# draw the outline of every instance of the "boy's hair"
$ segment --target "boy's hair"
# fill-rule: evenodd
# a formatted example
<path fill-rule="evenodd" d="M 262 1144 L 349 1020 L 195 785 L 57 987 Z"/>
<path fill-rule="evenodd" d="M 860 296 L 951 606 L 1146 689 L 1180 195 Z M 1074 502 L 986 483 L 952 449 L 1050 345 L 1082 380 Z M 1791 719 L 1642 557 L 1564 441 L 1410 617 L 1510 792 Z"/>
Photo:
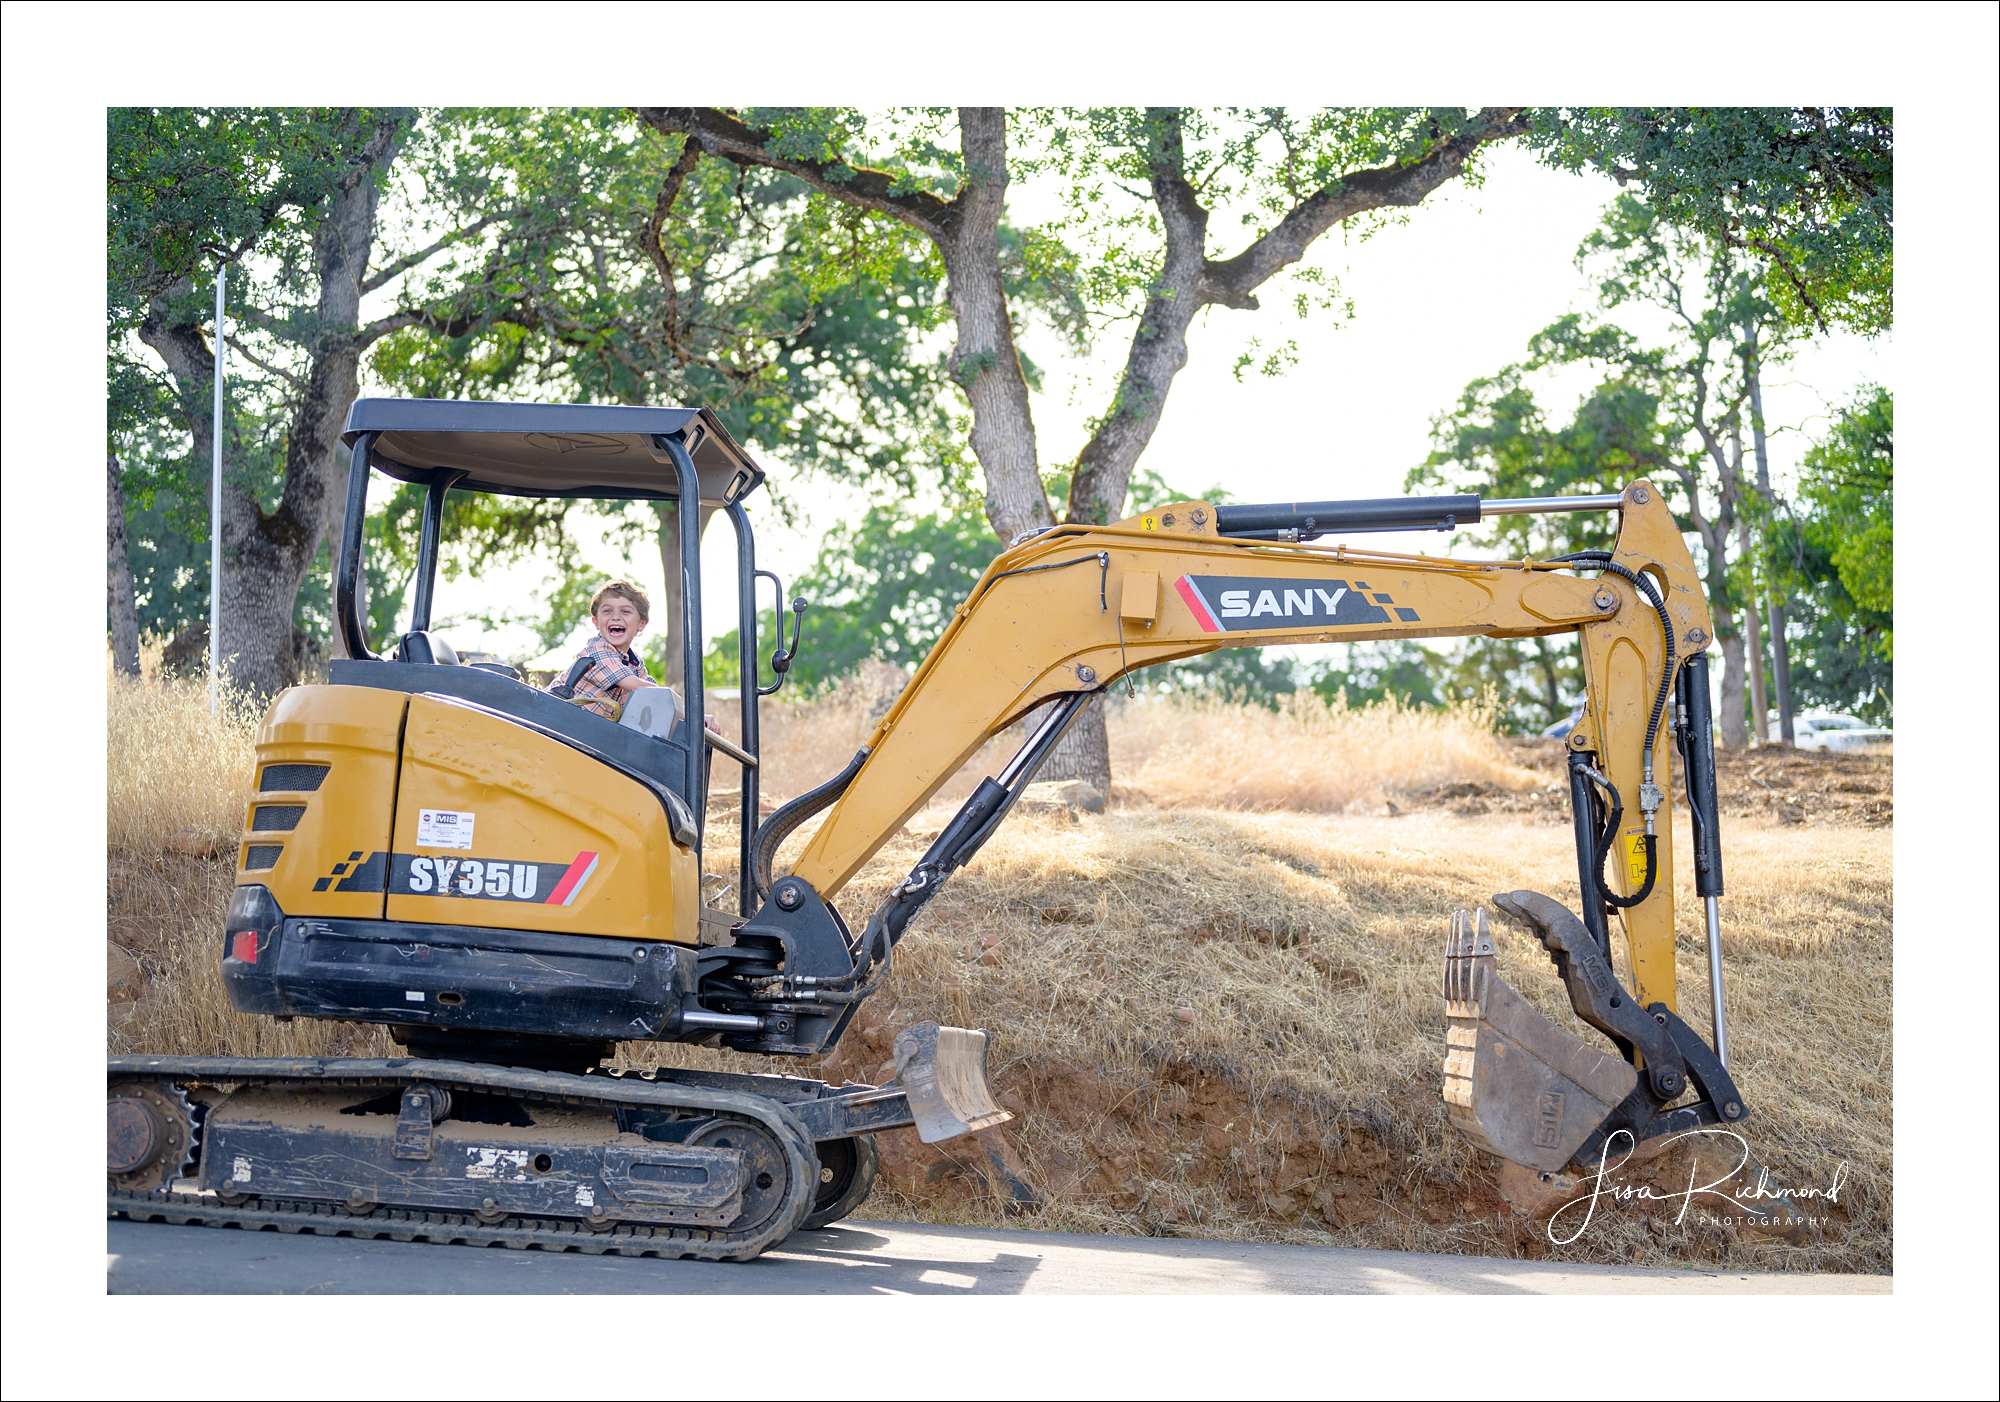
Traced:
<path fill-rule="evenodd" d="M 608 598 L 623 598 L 634 605 L 642 622 L 650 622 L 650 606 L 646 594 L 636 586 L 624 580 L 614 580 L 605 584 L 594 594 L 591 602 L 590 615 L 594 618 L 604 600 Z"/>

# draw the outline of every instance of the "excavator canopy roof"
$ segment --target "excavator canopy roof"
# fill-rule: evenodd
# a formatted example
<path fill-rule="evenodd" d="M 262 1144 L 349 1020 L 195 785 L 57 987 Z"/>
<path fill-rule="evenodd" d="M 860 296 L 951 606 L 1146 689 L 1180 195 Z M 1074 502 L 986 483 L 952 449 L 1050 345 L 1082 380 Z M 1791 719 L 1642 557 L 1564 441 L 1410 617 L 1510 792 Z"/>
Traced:
<path fill-rule="evenodd" d="M 353 404 L 341 439 L 350 449 L 364 432 L 376 434 L 370 465 L 396 480 L 429 484 L 442 472 L 466 474 L 452 485 L 459 489 L 516 496 L 611 499 L 671 499 L 678 496 L 675 468 L 655 438 L 676 435 L 691 443 L 703 502 L 722 504 L 740 501 L 764 480 L 764 472 L 708 409 L 416 399 L 358 399 Z"/>

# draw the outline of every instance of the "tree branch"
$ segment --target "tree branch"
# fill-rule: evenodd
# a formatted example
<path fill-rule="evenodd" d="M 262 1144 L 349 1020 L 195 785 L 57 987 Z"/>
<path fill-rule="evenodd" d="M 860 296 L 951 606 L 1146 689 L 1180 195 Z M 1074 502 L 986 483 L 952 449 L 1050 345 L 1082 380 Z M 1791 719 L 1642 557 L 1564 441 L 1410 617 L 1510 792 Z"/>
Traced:
<path fill-rule="evenodd" d="M 1484 144 L 1522 134 L 1529 127 L 1524 108 L 1483 108 L 1469 130 L 1446 139 L 1415 162 L 1355 172 L 1317 191 L 1292 209 L 1277 225 L 1233 258 L 1205 264 L 1201 295 L 1203 304 L 1219 304 L 1241 309 L 1257 309 L 1254 290 L 1287 265 L 1302 259 L 1310 243 L 1338 222 L 1377 208 L 1415 206 L 1441 185 L 1460 174 L 1467 160 Z"/>
<path fill-rule="evenodd" d="M 1148 153 L 1150 194 L 1159 213 L 1165 238 L 1164 257 L 1134 336 L 1111 408 L 1078 456 L 1066 516 L 1067 521 L 1107 524 L 1122 510 L 1134 466 L 1156 430 L 1172 380 L 1187 363 L 1187 328 L 1200 307 L 1209 212 L 1187 179 L 1183 129 L 1178 109 L 1152 112 Z"/>
<path fill-rule="evenodd" d="M 444 336 L 451 337 L 462 336 L 479 325 L 479 318 L 461 318 L 450 321 L 445 321 L 426 311 L 403 309 L 356 330 L 353 343 L 357 350 L 365 348 L 391 332 L 411 326 L 422 325 Z"/>
<path fill-rule="evenodd" d="M 364 293 L 379 289 L 399 274 L 419 265 L 452 243 L 469 238 L 500 219 L 515 217 L 523 211 L 498 211 L 484 216 L 469 225 L 446 234 L 425 248 L 398 259 L 366 278 L 360 286 Z"/>
<path fill-rule="evenodd" d="M 636 108 L 640 120 L 662 134 L 684 135 L 704 153 L 747 166 L 754 165 L 791 174 L 827 196 L 894 218 L 939 241 L 947 238 L 963 212 L 958 199 L 947 202 L 924 190 L 897 191 L 900 178 L 892 172 L 866 167 L 855 167 L 837 159 L 821 161 L 779 154 L 770 149 L 776 138 L 772 131 L 751 127 L 721 108 Z"/>
<path fill-rule="evenodd" d="M 236 336 L 225 336 L 226 344 L 251 363 L 267 373 L 283 380 L 295 390 L 305 389 L 305 381 L 298 375 L 266 361 L 247 348 Z"/>
<path fill-rule="evenodd" d="M 688 358 L 681 345 L 678 289 L 672 260 L 665 249 L 662 236 L 665 223 L 687 177 L 694 169 L 701 155 L 700 145 L 692 136 L 685 141 L 679 156 L 663 181 L 651 215 L 641 234 L 641 246 L 650 258 L 666 294 L 667 304 L 662 321 L 670 354 L 674 356 L 676 365 L 684 365 Z"/>

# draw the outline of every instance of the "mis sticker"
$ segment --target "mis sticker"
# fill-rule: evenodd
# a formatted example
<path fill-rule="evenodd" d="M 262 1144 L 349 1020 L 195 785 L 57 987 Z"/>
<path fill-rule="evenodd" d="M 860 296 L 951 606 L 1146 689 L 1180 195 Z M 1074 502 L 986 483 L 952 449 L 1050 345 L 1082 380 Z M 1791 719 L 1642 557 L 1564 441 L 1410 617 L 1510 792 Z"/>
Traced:
<path fill-rule="evenodd" d="M 415 846 L 426 847 L 468 849 L 472 848 L 476 813 L 423 808 L 419 810 L 418 832 Z"/>

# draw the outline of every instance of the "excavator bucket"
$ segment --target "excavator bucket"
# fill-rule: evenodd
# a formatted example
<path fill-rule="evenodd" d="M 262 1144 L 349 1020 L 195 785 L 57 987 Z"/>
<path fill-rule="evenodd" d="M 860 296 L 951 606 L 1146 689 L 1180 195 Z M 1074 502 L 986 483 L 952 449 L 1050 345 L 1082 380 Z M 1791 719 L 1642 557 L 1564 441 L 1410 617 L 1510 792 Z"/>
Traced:
<path fill-rule="evenodd" d="M 995 1105 L 987 1077 L 987 1034 L 983 1031 L 940 1026 L 926 1021 L 899 1032 L 893 1043 L 897 1082 L 904 1088 L 920 1139 L 928 1144 L 940 1142 L 1008 1121 L 1013 1115 Z"/>
<path fill-rule="evenodd" d="M 1556 1026 L 1516 994 L 1498 975 L 1485 912 L 1454 912 L 1445 947 L 1443 981 L 1447 1020 L 1443 1094 L 1452 1123 L 1477 1145 L 1496 1155 L 1542 1172 L 1560 1171 L 1638 1084 L 1638 1073 L 1615 1053 L 1588 1045 Z"/>

